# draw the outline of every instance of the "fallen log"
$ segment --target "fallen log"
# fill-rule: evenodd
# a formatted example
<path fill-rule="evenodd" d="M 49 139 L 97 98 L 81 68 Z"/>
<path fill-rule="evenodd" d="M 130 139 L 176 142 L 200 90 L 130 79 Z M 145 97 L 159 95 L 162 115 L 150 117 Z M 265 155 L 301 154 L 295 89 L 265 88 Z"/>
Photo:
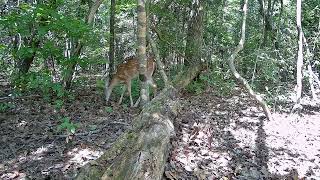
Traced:
<path fill-rule="evenodd" d="M 119 137 L 112 147 L 105 152 L 101 157 L 94 161 L 90 162 L 81 169 L 76 179 L 127 179 L 148 179 L 157 180 L 162 179 L 169 152 L 170 140 L 171 136 L 175 134 L 173 123 L 173 120 L 177 115 L 180 109 L 180 106 L 177 100 L 178 91 L 186 86 L 202 71 L 202 65 L 198 65 L 189 68 L 184 72 L 177 76 L 173 86 L 169 85 L 158 95 L 144 107 L 142 111 L 133 121 L 133 128 Z"/>

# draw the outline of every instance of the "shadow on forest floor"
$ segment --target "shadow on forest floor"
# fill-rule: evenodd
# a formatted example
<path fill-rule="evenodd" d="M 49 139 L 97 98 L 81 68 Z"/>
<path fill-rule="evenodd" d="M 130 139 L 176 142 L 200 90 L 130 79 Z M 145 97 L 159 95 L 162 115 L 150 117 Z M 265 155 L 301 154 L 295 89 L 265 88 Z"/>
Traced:
<path fill-rule="evenodd" d="M 213 92 L 195 96 L 184 96 L 182 99 L 184 109 L 181 114 L 177 119 L 175 125 L 177 130 L 177 134 L 172 143 L 173 147 L 168 164 L 166 168 L 166 177 L 173 179 L 219 179 L 224 177 L 230 179 L 284 179 L 308 178 L 320 179 L 320 116 L 319 107 L 313 106 L 304 106 L 304 110 L 301 117 L 296 115 L 291 115 L 284 113 L 273 113 L 274 120 L 270 121 L 263 118 L 264 116 L 254 103 L 246 94 L 239 92 L 234 96 L 228 99 L 215 96 Z"/>
<path fill-rule="evenodd" d="M 238 92 L 230 98 L 220 97 L 209 91 L 200 95 L 183 94 L 180 98 L 183 108 L 179 115 L 174 121 L 177 134 L 172 140 L 172 149 L 165 172 L 166 178 L 179 179 L 214 179 L 226 177 L 230 179 L 283 179 L 287 177 L 303 177 L 320 179 L 320 144 L 320 114 L 317 106 L 306 106 L 307 112 L 300 117 L 284 113 L 280 114 L 274 114 L 274 121 L 263 120 L 263 114 L 245 94 Z M 19 179 L 26 177 L 33 179 L 73 179 L 79 168 L 89 161 L 98 158 L 102 152 L 109 148 L 119 135 L 129 128 L 132 120 L 139 110 L 114 106 L 112 111 L 106 109 L 102 101 L 101 94 L 91 89 L 79 93 L 74 102 L 66 105 L 64 112 L 56 112 L 53 105 L 49 105 L 40 99 L 19 99 L 14 101 L 15 107 L 9 112 L 0 114 L 0 179 Z M 68 117 L 75 123 L 79 124 L 76 134 L 70 142 L 66 143 L 66 134 L 57 130 L 61 116 Z"/>

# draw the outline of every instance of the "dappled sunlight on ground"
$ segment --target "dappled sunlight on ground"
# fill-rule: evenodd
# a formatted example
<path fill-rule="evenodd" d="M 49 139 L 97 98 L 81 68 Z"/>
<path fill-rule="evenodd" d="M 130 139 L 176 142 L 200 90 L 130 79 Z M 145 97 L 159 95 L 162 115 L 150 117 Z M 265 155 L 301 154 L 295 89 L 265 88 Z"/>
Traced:
<path fill-rule="evenodd" d="M 30 152 L 29 155 L 24 154 L 20 155 L 15 155 L 18 157 L 1 163 L 0 164 L 0 172 L 1 170 L 1 169 L 5 169 L 5 164 L 7 164 L 7 166 L 14 166 L 11 172 L 3 173 L 0 177 L 2 179 L 7 179 L 22 178 L 26 177 L 26 174 L 22 171 L 19 170 L 18 165 L 29 161 L 35 161 L 33 162 L 41 161 L 48 151 L 48 149 L 52 148 L 52 144 L 45 146 L 43 146 L 38 148 L 34 151 Z"/>
<path fill-rule="evenodd" d="M 278 114 L 274 114 L 274 121 L 266 122 L 265 126 L 265 130 L 268 135 L 266 142 L 270 149 L 270 158 L 268 164 L 271 173 L 276 173 L 285 174 L 289 168 L 293 168 L 297 170 L 300 177 L 302 177 L 308 174 L 310 178 L 320 179 L 320 113 L 315 111 L 313 115 L 304 115 L 300 117 L 296 115 Z"/>
<path fill-rule="evenodd" d="M 69 157 L 73 157 L 70 159 L 69 159 L 64 168 L 65 169 L 70 166 L 73 165 L 76 167 L 81 167 L 85 165 L 87 163 L 92 160 L 94 160 L 100 157 L 103 153 L 103 151 L 96 151 L 92 149 L 87 148 L 83 149 L 75 148 L 74 149 L 67 153 Z"/>
<path fill-rule="evenodd" d="M 283 179 L 295 177 L 320 179 L 320 110 L 319 103 L 311 103 L 311 99 L 306 98 L 302 99 L 302 107 L 301 116 L 294 114 L 289 114 L 293 101 L 288 97 L 285 102 L 276 103 L 275 109 L 282 113 L 273 113 L 274 119 L 267 122 L 262 112 L 256 105 L 245 93 L 237 93 L 229 98 L 219 96 L 212 93 L 197 95 L 186 95 L 181 97 L 182 107 L 178 117 L 173 121 L 175 128 L 176 136 L 172 138 L 172 146 L 169 158 L 165 170 L 165 174 L 168 178 L 177 179 L 218 179 L 222 178 L 235 179 Z M 138 111 L 115 106 L 111 111 L 107 112 L 101 102 L 92 104 L 92 99 L 100 97 L 95 95 L 89 96 L 79 96 L 78 106 L 71 106 L 66 111 L 68 116 L 76 123 L 80 125 L 72 139 L 66 143 L 67 134 L 55 130 L 59 125 L 58 116 L 51 107 L 41 102 L 17 102 L 17 109 L 0 118 L 0 179 L 22 179 L 26 177 L 32 179 L 74 179 L 80 167 L 101 156 L 103 151 L 107 150 L 126 129 L 130 128 L 130 124 Z M 158 114 L 153 114 L 153 118 L 157 118 Z"/>
<path fill-rule="evenodd" d="M 264 179 L 268 178 L 275 179 L 297 178 L 320 179 L 320 114 L 317 107 L 308 104 L 301 116 L 295 114 L 277 113 L 273 113 L 274 119 L 271 121 L 266 120 L 263 113 L 241 92 L 239 95 L 225 100 L 212 96 L 204 95 L 200 96 L 188 97 L 183 103 L 185 108 L 176 122 L 177 136 L 173 141 L 173 149 L 170 155 L 169 164 L 166 169 L 166 176 L 170 178 L 177 178 L 188 179 L 192 178 L 203 179 L 213 179 L 225 177 L 230 179 Z M 304 98 L 303 102 L 308 103 Z"/>
<path fill-rule="evenodd" d="M 211 138 L 212 140 L 210 127 L 206 124 L 201 123 L 197 124 L 196 123 L 192 125 L 193 131 L 189 134 L 188 130 L 182 130 L 182 140 L 174 151 L 181 154 L 175 157 L 176 161 L 178 161 L 187 172 L 196 171 L 194 172 L 201 171 L 202 167 L 213 169 L 218 169 L 218 168 L 222 171 L 231 171 L 227 166 L 230 159 L 227 153 L 219 151 L 215 151 L 220 145 L 217 141 L 211 142 Z M 203 173 L 207 173 L 208 176 L 211 173 L 207 172 L 201 172 Z M 197 165 L 202 164 L 199 166 Z"/>
<path fill-rule="evenodd" d="M 25 177 L 29 179 L 72 179 L 77 175 L 79 168 L 88 162 L 101 156 L 102 152 L 107 150 L 117 138 L 127 129 L 136 113 L 135 109 L 116 107 L 111 108 L 111 112 L 107 112 L 100 95 L 90 90 L 83 90 L 75 98 L 73 102 L 65 105 L 65 110 L 63 115 L 70 118 L 70 120 L 78 126 L 74 135 L 70 136 L 66 131 L 59 131 L 58 127 L 61 123 L 61 114 L 55 111 L 54 105 L 48 103 L 40 99 L 17 99 L 14 101 L 15 107 L 6 113 L 1 114 L 0 119 L 0 179 L 22 179 Z"/>
<path fill-rule="evenodd" d="M 70 151 L 65 154 L 67 154 L 64 158 L 65 162 L 56 163 L 51 165 L 49 165 L 41 170 L 41 174 L 45 176 L 45 175 L 49 175 L 51 171 L 60 171 L 66 173 L 72 166 L 72 170 L 73 169 L 81 167 L 90 161 L 96 159 L 101 156 L 103 152 L 87 148 L 83 149 L 79 148 L 75 148 Z M 52 144 L 45 147 L 41 147 L 32 152 L 28 155 L 24 156 L 24 155 L 19 156 L 17 159 L 13 159 L 8 162 L 3 163 L 9 165 L 13 165 L 16 167 L 10 167 L 11 171 L 4 173 L 0 176 L 0 179 L 14 179 L 16 178 L 21 179 L 27 176 L 23 171 L 24 170 L 19 170 L 19 164 L 26 163 L 36 163 L 40 161 L 52 151 L 53 146 Z M 6 167 L 1 167 L 4 168 Z"/>

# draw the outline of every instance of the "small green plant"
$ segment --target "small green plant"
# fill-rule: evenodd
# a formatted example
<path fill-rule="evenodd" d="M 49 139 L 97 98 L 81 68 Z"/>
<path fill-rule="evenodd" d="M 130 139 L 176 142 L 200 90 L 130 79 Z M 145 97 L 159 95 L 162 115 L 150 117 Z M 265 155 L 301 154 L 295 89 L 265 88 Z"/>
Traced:
<path fill-rule="evenodd" d="M 79 126 L 76 124 L 72 123 L 68 117 L 65 117 L 61 119 L 61 123 L 58 127 L 58 130 L 61 131 L 65 130 L 69 133 L 74 134 L 76 130 Z"/>
<path fill-rule="evenodd" d="M 59 110 L 60 109 L 63 107 L 64 103 L 64 101 L 60 99 L 56 99 L 58 100 L 55 100 L 54 105 L 55 109 Z"/>
<path fill-rule="evenodd" d="M 200 79 L 205 82 L 208 86 L 213 87 L 216 92 L 220 95 L 225 96 L 230 94 L 235 85 L 230 73 L 226 72 L 223 71 L 223 69 L 217 68 L 212 68 L 211 70 L 204 74 L 202 74 L 200 75 Z"/>
<path fill-rule="evenodd" d="M 46 71 L 43 71 L 39 72 L 31 72 L 27 73 L 24 77 L 16 79 L 14 79 L 15 87 L 15 94 L 18 96 L 28 92 L 37 93 L 41 95 L 46 102 L 51 103 L 53 104 L 56 110 L 60 110 L 63 106 L 68 100 L 72 100 L 75 98 L 73 94 L 64 89 L 63 85 L 62 84 L 57 82 L 53 82 L 50 74 L 49 73 L 48 75 Z"/>
<path fill-rule="evenodd" d="M 113 108 L 109 106 L 107 106 L 106 108 L 105 106 L 105 111 L 109 113 L 112 113 L 113 112 Z"/>
<path fill-rule="evenodd" d="M 97 79 L 96 82 L 96 87 L 101 90 L 103 91 L 105 87 L 105 81 L 102 79 Z"/>
<path fill-rule="evenodd" d="M 44 97 L 45 100 L 50 101 L 54 96 L 60 99 L 62 99 L 68 96 L 68 92 L 64 89 L 61 83 L 53 82 L 50 74 L 45 71 L 40 71 L 42 72 L 31 72 L 27 73 L 24 77 L 20 77 L 12 80 L 15 86 L 16 91 L 21 93 L 26 92 L 36 92 L 40 94 Z"/>
<path fill-rule="evenodd" d="M 0 103 L 0 112 L 2 113 L 6 112 L 11 109 L 15 107 L 15 105 L 11 103 Z"/>
<path fill-rule="evenodd" d="M 123 109 L 128 109 L 128 104 L 122 104 Z"/>
<path fill-rule="evenodd" d="M 186 87 L 186 88 L 188 92 L 197 94 L 197 95 L 202 93 L 204 91 L 205 87 L 205 83 L 201 80 L 198 80 L 194 81 Z"/>
<path fill-rule="evenodd" d="M 83 87 L 81 86 L 86 86 L 88 82 L 88 78 L 86 77 L 81 77 L 83 76 L 79 77 L 78 77 L 75 79 L 74 80 L 72 84 L 72 86 L 74 86 L 76 88 Z"/>

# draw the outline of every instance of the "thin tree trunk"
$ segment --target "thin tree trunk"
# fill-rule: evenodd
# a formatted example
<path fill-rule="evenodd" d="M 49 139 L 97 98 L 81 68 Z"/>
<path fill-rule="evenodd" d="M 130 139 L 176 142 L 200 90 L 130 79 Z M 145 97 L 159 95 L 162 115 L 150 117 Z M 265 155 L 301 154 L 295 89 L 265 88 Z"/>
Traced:
<path fill-rule="evenodd" d="M 314 72 L 312 70 L 310 58 L 311 58 L 311 53 L 309 47 L 309 46 L 303 32 L 302 31 L 303 41 L 304 42 L 307 53 L 306 57 L 308 72 L 308 78 L 311 92 L 312 96 L 313 99 L 317 99 L 317 97 L 314 86 L 314 75 L 313 77 Z"/>
<path fill-rule="evenodd" d="M 266 18 L 265 15 L 266 17 L 265 10 L 265 5 L 264 0 L 259 0 L 259 7 L 260 5 L 259 10 L 262 17 L 263 29 L 263 38 L 264 36 L 262 43 L 261 41 L 262 46 L 265 46 L 266 34 L 266 28 L 265 30 L 266 25 L 265 27 L 266 21 L 265 23 Z"/>
<path fill-rule="evenodd" d="M 276 31 L 277 31 L 277 33 L 275 37 L 274 44 L 275 49 L 278 50 L 279 50 L 280 46 L 279 48 L 280 44 L 279 46 L 280 43 L 278 42 L 281 42 L 281 34 L 280 32 L 283 27 L 284 22 L 283 21 L 283 16 L 284 6 L 283 1 L 285 0 L 280 0 L 280 11 L 278 19 L 279 19 L 278 22 L 278 27 Z"/>
<path fill-rule="evenodd" d="M 163 68 L 164 68 L 164 66 L 162 62 L 161 63 L 160 54 L 158 48 L 156 44 L 152 38 L 151 35 L 151 25 L 148 20 L 148 17 L 147 20 L 147 25 L 146 29 L 149 30 L 150 30 L 150 32 L 146 32 L 146 39 L 148 43 L 151 47 L 151 49 L 154 55 L 155 55 L 155 59 L 157 64 L 157 69 L 159 69 L 161 76 L 164 82 L 166 88 L 170 83 L 168 77 L 165 72 Z M 149 17 L 148 13 L 149 15 L 150 1 L 149 3 L 146 9 L 147 9 L 147 16 Z M 155 94 L 154 95 L 155 97 Z"/>
<path fill-rule="evenodd" d="M 265 16 L 264 15 L 265 19 L 265 28 L 264 26 L 265 30 L 264 41 L 264 46 L 267 46 L 268 44 L 268 39 L 270 36 L 270 35 L 272 36 L 272 10 L 271 6 L 272 8 L 272 1 L 270 0 L 268 0 L 268 5 Z"/>
<path fill-rule="evenodd" d="M 30 47 L 34 48 L 32 53 L 29 57 L 23 58 L 20 62 L 18 66 L 19 70 L 19 76 L 22 76 L 28 72 L 34 59 L 35 59 L 36 54 L 36 50 L 35 49 L 39 47 L 40 43 L 40 41 L 35 41 L 37 42 L 31 42 L 31 43 Z"/>
<path fill-rule="evenodd" d="M 137 1 L 138 5 L 137 9 L 138 9 L 137 17 L 138 21 L 137 26 L 138 26 L 137 31 L 138 49 L 139 69 L 139 77 L 141 85 L 140 96 L 141 98 L 140 105 L 143 106 L 149 101 L 149 96 L 147 79 L 145 75 L 147 70 L 146 46 L 146 17 L 145 0 L 139 0 Z"/>
<path fill-rule="evenodd" d="M 297 73 L 296 82 L 297 80 L 296 91 L 296 103 L 292 110 L 294 110 L 301 107 L 300 104 L 302 92 L 302 80 L 303 74 L 302 76 L 303 62 L 303 38 L 301 22 L 301 0 L 297 0 L 296 11 L 296 22 L 298 34 L 298 43 L 297 62 L 297 70 L 296 75 Z"/>
<path fill-rule="evenodd" d="M 114 71 L 114 65 L 115 47 L 115 4 L 116 6 L 115 0 L 111 0 L 110 15 L 110 40 L 109 44 L 110 48 L 109 53 L 109 60 L 110 66 L 109 64 L 110 74 L 110 78 Z"/>
<path fill-rule="evenodd" d="M 264 0 L 259 0 L 260 10 L 259 10 L 263 20 L 263 40 L 261 45 L 264 47 L 268 45 L 268 40 L 271 36 L 271 38 L 273 42 L 274 38 L 272 33 L 274 33 L 273 30 L 272 19 L 273 9 L 274 3 L 272 3 L 272 0 L 268 0 L 267 9 L 264 7 L 266 6 Z M 275 3 L 275 0 L 274 1 Z"/>
<path fill-rule="evenodd" d="M 116 6 L 115 0 L 111 0 L 111 4 L 110 9 L 111 12 L 110 17 L 110 29 L 109 50 L 109 62 L 106 62 L 105 71 L 105 99 L 107 102 L 108 98 L 108 92 L 109 82 L 112 77 L 115 67 L 114 68 L 115 56 L 115 4 Z"/>
<path fill-rule="evenodd" d="M 110 73 L 110 65 L 111 64 L 107 63 L 105 65 L 105 75 L 104 73 L 105 79 L 105 85 L 104 89 L 105 101 L 106 106 L 107 105 L 108 97 L 109 99 L 108 95 L 109 97 L 108 92 L 108 88 L 110 84 L 110 78 L 111 80 Z"/>
<path fill-rule="evenodd" d="M 169 81 L 167 76 L 163 68 L 164 66 L 160 59 L 160 55 L 157 46 L 156 48 L 156 43 L 154 41 L 150 36 L 150 33 L 147 33 L 147 39 L 151 46 L 153 53 L 154 53 L 157 65 L 157 66 L 164 81 L 166 87 L 167 86 L 169 85 Z"/>
<path fill-rule="evenodd" d="M 29 47 L 27 48 L 32 48 L 33 50 L 32 54 L 27 57 L 23 57 L 22 59 L 18 58 L 19 62 L 18 62 L 19 76 L 20 77 L 27 73 L 29 70 L 33 61 L 35 58 L 36 54 L 36 50 L 39 46 L 40 44 L 40 40 L 35 39 L 36 33 L 34 26 L 33 24 L 30 28 L 31 28 L 31 36 L 28 38 L 24 38 L 24 44 Z M 14 47 L 16 48 L 16 53 L 21 47 L 22 41 L 21 36 L 18 32 L 18 37 L 19 38 L 15 37 Z M 20 40 L 17 40 L 18 39 Z"/>
<path fill-rule="evenodd" d="M 245 29 L 246 24 L 247 10 L 247 1 L 249 0 L 245 0 L 243 6 L 243 17 L 241 31 L 241 37 L 239 43 L 233 52 L 228 59 L 228 64 L 230 68 L 231 71 L 238 82 L 244 87 L 245 87 L 251 97 L 255 99 L 260 105 L 262 107 L 265 114 L 268 119 L 271 120 L 272 118 L 271 112 L 270 111 L 267 105 L 263 100 L 261 96 L 257 95 L 252 89 L 248 83 L 237 71 L 234 65 L 234 61 L 239 52 L 243 49 L 244 44 L 245 40 L 245 33 L 246 27 Z"/>
<path fill-rule="evenodd" d="M 67 68 L 66 74 L 64 78 L 64 85 L 66 89 L 69 89 L 71 86 L 73 76 L 75 68 L 77 64 L 76 62 L 72 62 Z M 90 9 L 87 19 L 87 24 L 91 24 L 93 22 L 94 16 L 96 13 L 98 9 L 103 1 L 104 0 L 96 0 L 95 2 Z M 79 41 L 77 44 L 75 49 L 72 54 L 73 57 L 79 57 L 82 49 L 83 48 L 83 44 Z"/>

